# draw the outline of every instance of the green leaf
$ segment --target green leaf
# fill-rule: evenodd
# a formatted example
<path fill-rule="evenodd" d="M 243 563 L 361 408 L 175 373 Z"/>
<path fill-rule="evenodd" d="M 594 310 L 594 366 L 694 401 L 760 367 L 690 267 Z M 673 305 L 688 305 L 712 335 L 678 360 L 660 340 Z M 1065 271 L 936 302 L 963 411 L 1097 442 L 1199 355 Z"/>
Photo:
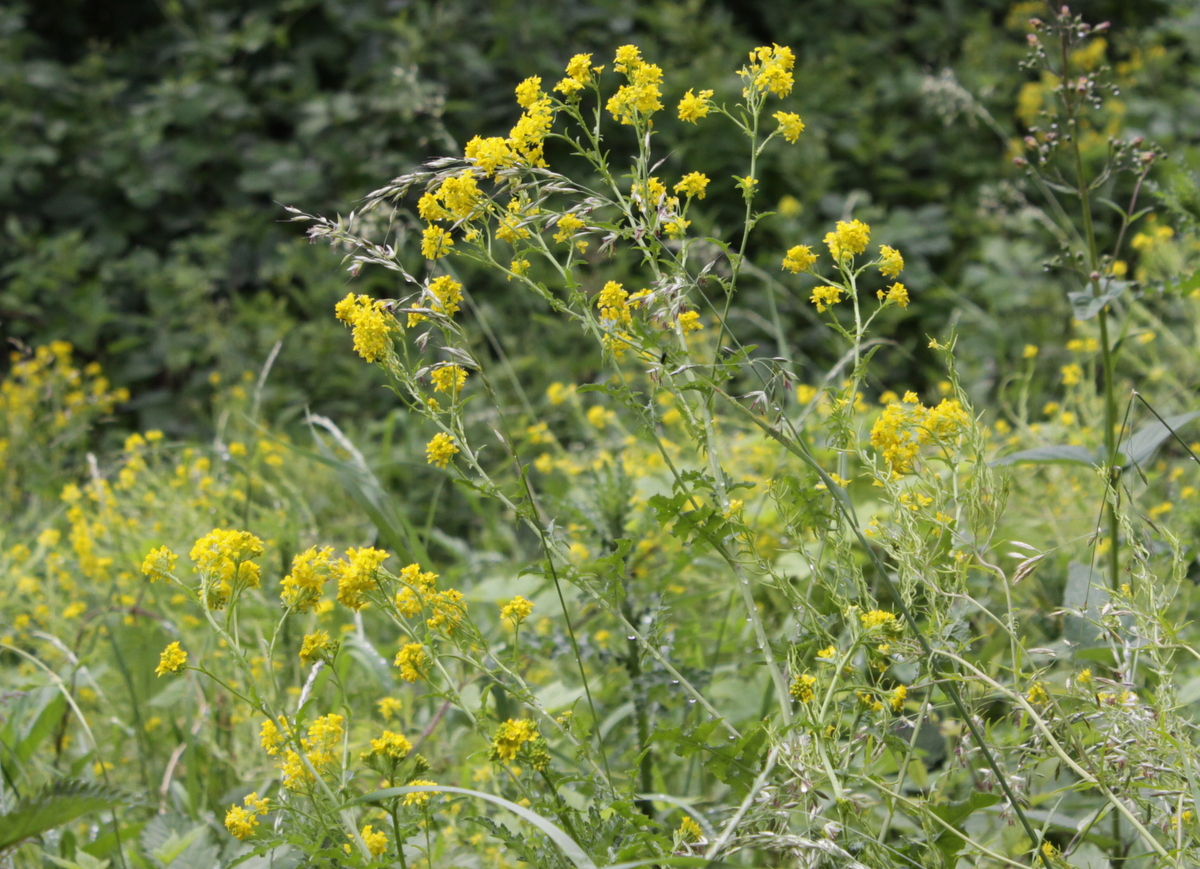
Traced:
<path fill-rule="evenodd" d="M 121 803 L 126 798 L 120 792 L 105 786 L 73 780 L 63 780 L 47 786 L 33 796 L 20 799 L 12 810 L 0 816 L 0 851 L 62 825 L 86 814 L 110 808 Z"/>
<path fill-rule="evenodd" d="M 1094 296 L 1091 290 L 1067 293 L 1073 308 L 1074 315 L 1077 320 L 1088 320 L 1095 316 L 1107 305 L 1121 295 L 1128 286 L 1128 282 L 1112 280 L 1099 296 Z"/>
<path fill-rule="evenodd" d="M 1170 291 L 1181 293 L 1188 293 L 1195 290 L 1200 289 L 1200 270 L 1196 270 L 1190 277 L 1183 280 L 1180 283 L 1170 287 Z"/>
<path fill-rule="evenodd" d="M 30 758 L 44 739 L 52 733 L 61 720 L 63 713 L 66 708 L 66 699 L 57 688 L 50 688 L 46 701 L 33 722 L 17 747 L 16 754 L 19 761 L 24 762 Z"/>
<path fill-rule="evenodd" d="M 1080 446 L 1072 445 L 1053 445 L 1025 450 L 1003 457 L 992 462 L 992 466 L 1001 466 L 1019 463 L 1036 463 L 1040 464 L 1067 463 L 1091 466 L 1098 464 L 1100 460 L 1096 454 Z"/>
<path fill-rule="evenodd" d="M 1143 464 L 1149 459 L 1163 442 L 1172 436 L 1173 431 L 1200 416 L 1200 410 L 1166 417 L 1162 420 L 1155 419 L 1139 428 L 1134 434 L 1120 445 L 1119 450 L 1128 464 Z"/>
<path fill-rule="evenodd" d="M 515 803 L 491 794 L 463 788 L 440 786 L 414 786 L 387 788 L 363 796 L 350 801 L 346 806 L 364 803 L 377 802 L 402 796 L 411 793 L 451 793 L 471 796 L 500 806 L 512 812 L 535 827 L 553 841 L 577 869 L 597 869 L 596 865 L 584 850 L 573 839 L 554 824 L 543 817 Z"/>
<path fill-rule="evenodd" d="M 944 856 L 947 866 L 953 867 L 957 860 L 959 852 L 965 844 L 965 835 L 960 826 L 975 811 L 997 804 L 1002 798 L 1000 794 L 976 791 L 964 801 L 926 807 L 929 812 L 954 827 L 956 831 L 944 830 L 935 838 L 934 843 Z"/>

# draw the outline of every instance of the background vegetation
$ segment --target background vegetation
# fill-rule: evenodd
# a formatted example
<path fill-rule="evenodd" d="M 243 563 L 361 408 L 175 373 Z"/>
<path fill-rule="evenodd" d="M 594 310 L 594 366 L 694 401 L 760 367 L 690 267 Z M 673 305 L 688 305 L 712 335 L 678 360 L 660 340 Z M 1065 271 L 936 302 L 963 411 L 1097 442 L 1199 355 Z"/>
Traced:
<path fill-rule="evenodd" d="M 498 724 L 530 707 L 587 720 L 568 736 L 586 747 L 603 730 L 615 764 L 631 771 L 627 790 L 574 832 L 597 861 L 687 852 L 677 805 L 636 797 L 656 791 L 693 804 L 708 842 L 752 791 L 773 743 L 771 687 L 734 649 L 753 640 L 717 569 L 665 531 L 687 499 L 651 518 L 644 479 L 578 473 L 631 449 L 624 429 L 599 417 L 587 389 L 607 383 L 608 362 L 540 299 L 476 262 L 455 266 L 466 289 L 464 351 L 504 372 L 494 405 L 520 423 L 515 450 L 527 463 L 554 454 L 544 485 L 578 565 L 611 558 L 623 522 L 661 523 L 621 614 L 680 654 L 681 677 L 739 716 L 740 737 L 727 746 L 654 657 L 627 641 L 623 623 L 576 587 L 563 600 L 529 568 L 543 558 L 536 535 L 483 488 L 457 485 L 425 459 L 430 430 L 397 399 L 395 382 L 357 357 L 332 307 L 350 291 L 384 299 L 404 293 L 385 268 L 348 274 L 339 247 L 312 243 L 283 206 L 331 216 L 361 209 L 364 195 L 437 155 L 458 156 L 471 136 L 505 136 L 520 115 L 512 87 L 533 74 L 553 83 L 572 54 L 592 51 L 598 64 L 629 42 L 667 71 L 663 102 L 672 108 L 688 87 L 713 87 L 718 104 L 740 98 L 737 64 L 755 45 L 791 45 L 797 57 L 790 109 L 808 126 L 798 145 L 767 149 L 757 167 L 767 216 L 748 245 L 747 270 L 778 277 L 781 253 L 854 216 L 904 254 L 912 304 L 884 310 L 874 333 L 885 338 L 847 426 L 868 435 L 889 390 L 960 399 L 982 419 L 976 459 L 1047 446 L 1101 449 L 1104 412 L 1096 328 L 1068 298 L 1072 240 L 1017 157 L 1056 83 L 1021 64 L 1036 2 L 806 2 L 800 11 L 763 2 L 215 2 L 172 2 L 9 4 L 0 10 L 0 329 L 9 345 L 0 408 L 1 813 L 34 817 L 40 800 L 66 809 L 7 861 L 83 868 L 295 861 L 299 851 L 247 851 L 221 824 L 229 804 L 276 780 L 257 750 L 258 723 L 235 701 L 246 675 L 179 596 L 147 585 L 140 566 L 152 546 L 186 551 L 212 527 L 247 527 L 264 540 L 264 593 L 245 600 L 246 666 L 272 669 L 282 697 L 333 696 L 362 713 L 355 750 L 381 727 L 403 724 L 441 783 L 483 788 L 490 780 L 486 734 L 432 693 L 412 698 L 369 640 L 379 623 L 330 607 L 275 635 L 279 584 L 297 554 L 318 543 L 393 551 L 392 571 L 417 561 L 463 592 L 498 661 L 514 651 L 496 602 L 529 595 L 538 613 L 522 631 L 530 698 L 502 679 L 477 690 Z M 979 718 L 1003 745 L 1020 745 L 1031 731 L 1017 701 L 1042 683 L 1095 732 L 1121 732 L 1131 770 L 1172 746 L 1186 785 L 1158 782 L 1176 807 L 1136 809 L 1179 860 L 1194 860 L 1195 787 L 1190 710 L 1200 690 L 1186 615 L 1200 567 L 1191 543 L 1200 529 L 1194 433 L 1159 438 L 1134 388 L 1178 428 L 1197 407 L 1197 263 L 1200 12 L 1193 3 L 1094 3 L 1077 7 L 1087 21 L 1112 24 L 1075 62 L 1111 82 L 1081 134 L 1088 170 L 1100 171 L 1110 136 L 1162 149 L 1127 233 L 1116 208 L 1095 208 L 1097 245 L 1131 282 L 1121 321 L 1120 411 L 1145 435 L 1121 533 L 1131 576 L 1143 561 L 1170 594 L 1095 602 L 1085 590 L 1108 582 L 1094 530 L 1106 499 L 1087 463 L 1015 466 L 1009 504 L 978 553 L 1029 552 L 1029 573 L 1006 606 L 1025 644 L 996 676 L 1010 691 L 972 695 Z M 812 445 L 849 450 L 822 433 L 846 371 L 843 353 L 806 295 L 748 279 L 727 322 L 730 346 L 789 360 L 786 405 L 809 421 Z M 940 726 L 875 732 L 880 744 L 937 731 L 896 785 L 903 797 L 946 806 L 950 836 L 923 812 L 889 803 L 883 829 L 927 844 L 886 859 L 955 863 L 969 825 L 969 791 L 986 781 L 945 695 L 916 691 L 910 719 Z M 1128 821 L 1085 798 L 1059 809 L 1045 750 L 1012 763 L 1038 831 L 1072 866 L 1117 865 L 1149 853 Z M 691 231 L 726 238 L 741 230 L 745 142 L 720 124 L 685 124 L 670 110 L 656 120 L 665 176 L 702 168 L 712 180 Z M 513 825 L 479 835 L 449 802 L 431 825 L 446 835 L 425 847 L 431 866 L 562 860 L 546 842 L 522 853 Z M 788 621 L 788 592 L 756 590 L 757 609 L 788 649 L 841 639 L 832 622 L 854 596 L 810 601 L 826 633 Z M 1168 725 L 1137 743 L 1138 724 L 1081 711 L 1080 670 L 1090 663 L 1110 696 L 1140 695 Z M 1023 658 L 1029 648 L 1071 649 L 1107 605 L 1164 652 L 1142 666 L 1128 636 L 1082 656 Z M 928 620 L 985 663 L 1011 638 L 978 617 L 942 611 Z M 226 684 L 154 676 L 160 649 L 181 638 Z M 318 682 L 298 653 L 307 630 L 327 630 L 344 645 Z M 729 423 L 729 466 L 768 480 L 752 430 Z M 414 200 L 399 202 L 390 239 L 406 263 L 421 261 Z M 756 827 L 734 859 L 761 866 L 788 859 L 752 837 L 782 831 L 751 811 Z M 634 290 L 638 260 L 593 253 L 588 262 Z M 559 769 L 597 763 L 587 751 L 551 741 Z M 797 497 L 821 482 L 802 467 L 780 465 Z M 825 849 L 832 866 L 884 859 L 871 851 Z M 886 499 L 865 482 L 851 489 L 869 517 Z M 564 142 L 547 143 L 548 162 L 570 174 L 573 158 Z M 1123 205 L 1137 182 L 1125 174 L 1102 191 Z M 995 834 L 1013 860 L 1031 844 L 1016 832 Z M 929 338 L 957 335 L 954 369 Z M 565 808 L 498 783 L 552 817 Z M 597 677 L 594 722 L 577 671 Z M 719 608 L 721 626 L 671 616 Z M 850 805 L 821 811 L 820 822 L 849 824 Z M 802 499 L 808 523 L 828 520 L 827 507 Z M 886 678 L 916 685 L 919 672 L 899 667 Z M 830 399 L 793 391 L 797 383 L 830 388 Z M 484 432 L 493 418 L 482 412 L 463 424 Z M 385 696 L 403 699 L 404 714 L 377 705 Z M 985 576 L 970 591 L 991 607 Z"/>

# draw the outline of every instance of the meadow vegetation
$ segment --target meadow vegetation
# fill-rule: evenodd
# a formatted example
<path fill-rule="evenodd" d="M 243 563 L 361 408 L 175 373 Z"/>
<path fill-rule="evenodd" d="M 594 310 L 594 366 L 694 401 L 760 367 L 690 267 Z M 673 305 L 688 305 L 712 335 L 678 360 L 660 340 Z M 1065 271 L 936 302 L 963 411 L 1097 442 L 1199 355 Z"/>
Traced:
<path fill-rule="evenodd" d="M 15 346 L 0 392 L 0 859 L 18 868 L 358 867 L 921 866 L 1159 867 L 1200 865 L 1200 762 L 1193 711 L 1200 698 L 1200 639 L 1193 624 L 1200 514 L 1200 243 L 1200 195 L 1174 130 L 1155 141 L 1129 115 L 1164 103 L 1123 93 L 1175 43 L 1030 2 L 1006 11 L 1014 117 L 999 117 L 951 73 L 926 76 L 921 91 L 940 116 L 1000 143 L 970 220 L 989 231 L 952 267 L 903 214 L 844 190 L 815 218 L 779 179 L 828 177 L 804 102 L 801 51 L 775 41 L 683 70 L 631 42 L 574 53 L 504 86 L 516 99 L 509 131 L 479 130 L 443 156 L 412 163 L 341 216 L 292 201 L 287 225 L 333 256 L 303 255 L 349 283 L 327 298 L 313 348 L 269 346 L 253 369 L 222 366 L 191 385 L 175 431 L 137 423 L 138 394 L 64 340 Z M 322 390 L 354 381 L 337 403 L 287 404 L 319 366 Z M 1018 315 L 979 288 L 1047 305 Z M 951 293 L 938 265 L 957 272 L 964 288 Z"/>

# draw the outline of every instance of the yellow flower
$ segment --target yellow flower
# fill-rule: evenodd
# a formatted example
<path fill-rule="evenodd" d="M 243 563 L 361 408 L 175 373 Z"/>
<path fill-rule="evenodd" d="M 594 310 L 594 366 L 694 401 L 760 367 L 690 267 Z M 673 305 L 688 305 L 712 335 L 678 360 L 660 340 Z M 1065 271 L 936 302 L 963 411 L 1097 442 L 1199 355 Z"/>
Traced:
<path fill-rule="evenodd" d="M 397 654 L 393 665 L 400 669 L 401 678 L 413 683 L 424 677 L 425 672 L 428 662 L 422 643 L 409 643 L 402 647 Z"/>
<path fill-rule="evenodd" d="M 427 259 L 434 260 L 447 256 L 454 242 L 449 232 L 433 224 L 429 224 L 422 234 L 421 254 Z"/>
<path fill-rule="evenodd" d="M 904 263 L 903 258 L 899 251 L 891 247 L 885 245 L 880 247 L 880 261 L 879 270 L 884 276 L 893 277 L 897 276 L 904 268 Z"/>
<path fill-rule="evenodd" d="M 148 577 L 150 582 L 160 580 L 167 581 L 168 575 L 173 572 L 178 557 L 168 548 L 164 546 L 149 551 L 142 565 L 142 572 Z"/>
<path fill-rule="evenodd" d="M 1050 696 L 1046 691 L 1042 683 L 1038 682 L 1031 687 L 1027 693 L 1026 698 L 1029 702 L 1043 704 L 1050 702 Z"/>
<path fill-rule="evenodd" d="M 688 197 L 695 197 L 698 199 L 705 199 L 706 188 L 710 180 L 705 174 L 698 172 L 690 172 L 678 183 L 674 186 L 675 193 L 680 193 Z"/>
<path fill-rule="evenodd" d="M 878 629 L 886 633 L 897 633 L 901 630 L 895 615 L 889 611 L 874 610 L 869 612 L 860 614 L 860 619 L 864 629 L 869 630 Z"/>
<path fill-rule="evenodd" d="M 528 273 L 531 266 L 530 262 L 525 259 L 514 259 L 510 265 L 510 270 L 513 274 L 507 279 L 511 280 L 512 276 L 521 277 Z"/>
<path fill-rule="evenodd" d="M 383 831 L 375 831 L 372 825 L 368 824 L 361 829 L 361 837 L 369 852 L 372 857 L 378 857 L 386 852 L 388 844 L 388 839 L 386 835 Z"/>
<path fill-rule="evenodd" d="M 789 694 L 795 699 L 801 702 L 810 702 L 815 698 L 813 687 L 817 681 L 816 677 L 809 674 L 802 674 L 795 679 L 789 690 Z"/>
<path fill-rule="evenodd" d="M 810 247 L 806 245 L 798 245 L 788 249 L 782 264 L 782 268 L 795 274 L 804 271 L 809 271 L 817 259 L 817 255 L 812 252 Z"/>
<path fill-rule="evenodd" d="M 345 733 L 343 724 L 345 717 L 331 713 L 316 719 L 308 729 L 302 744 L 305 749 L 307 758 L 314 768 L 318 770 L 337 764 L 340 759 L 340 744 Z"/>
<path fill-rule="evenodd" d="M 493 760 L 513 761 L 524 744 L 538 739 L 540 735 L 535 722 L 525 719 L 517 720 L 509 719 L 498 727 L 492 743 L 490 755 Z"/>
<path fill-rule="evenodd" d="M 379 738 L 370 740 L 371 754 L 397 761 L 404 760 L 412 749 L 412 744 L 406 737 L 400 734 L 385 730 Z"/>
<path fill-rule="evenodd" d="M 160 660 L 155 672 L 160 677 L 165 674 L 173 674 L 182 671 L 186 665 L 188 653 L 180 648 L 180 642 L 171 642 L 163 651 L 160 656 Z"/>
<path fill-rule="evenodd" d="M 446 468 L 451 459 L 460 451 L 451 437 L 443 432 L 439 432 L 429 441 L 426 447 L 427 462 L 441 468 Z"/>
<path fill-rule="evenodd" d="M 776 45 L 759 47 L 750 52 L 750 65 L 739 72 L 742 77 L 749 80 L 758 91 L 769 91 L 779 97 L 788 96 L 793 86 L 794 54 L 790 47 Z"/>
<path fill-rule="evenodd" d="M 430 375 L 434 385 L 435 391 L 441 392 L 456 393 L 460 391 L 464 385 L 468 372 L 460 366 L 453 364 L 442 366 L 433 370 Z"/>
<path fill-rule="evenodd" d="M 814 287 L 809 301 L 814 304 L 819 312 L 824 312 L 829 307 L 841 300 L 842 287 L 826 286 Z"/>
<path fill-rule="evenodd" d="M 703 833 L 702 829 L 697 822 L 690 817 L 685 816 L 681 822 L 677 832 L 680 841 L 685 843 L 696 842 L 703 838 Z"/>
<path fill-rule="evenodd" d="M 293 558 L 291 572 L 281 580 L 281 600 L 284 605 L 298 612 L 308 612 L 315 608 L 320 601 L 323 584 L 329 577 L 332 564 L 333 548 L 327 546 L 319 549 L 314 546 Z"/>
<path fill-rule="evenodd" d="M 257 818 L 254 814 L 239 806 L 232 806 L 228 810 L 224 820 L 224 824 L 231 835 L 240 840 L 244 840 L 254 834 L 254 830 L 258 823 Z"/>
<path fill-rule="evenodd" d="M 498 170 L 510 164 L 515 158 L 507 141 L 502 137 L 483 138 L 476 136 L 467 143 L 465 150 L 465 157 L 483 170 L 487 177 L 493 177 Z"/>
<path fill-rule="evenodd" d="M 530 108 L 538 99 L 541 94 L 541 77 L 534 76 L 526 79 L 517 86 L 515 90 L 517 101 L 519 106 L 526 109 Z"/>
<path fill-rule="evenodd" d="M 431 799 L 432 793 L 428 792 L 415 792 L 404 795 L 404 804 L 407 806 L 417 805 L 418 806 L 425 806 Z M 415 779 L 408 782 L 407 787 L 432 786 L 437 786 L 435 781 Z"/>
<path fill-rule="evenodd" d="M 501 617 L 515 627 L 521 624 L 532 612 L 534 604 L 523 597 L 518 595 L 506 604 L 501 611 Z"/>
<path fill-rule="evenodd" d="M 907 289 L 904 284 L 896 282 L 892 284 L 885 293 L 883 290 L 878 291 L 877 295 L 881 302 L 885 304 L 896 304 L 903 308 L 907 308 L 910 300 Z"/>
<path fill-rule="evenodd" d="M 836 646 L 831 645 L 817 652 L 817 657 L 823 659 L 830 660 L 834 658 L 836 654 Z"/>
<path fill-rule="evenodd" d="M 324 657 L 326 653 L 330 651 L 334 644 L 331 644 L 329 633 L 323 629 L 304 636 L 299 656 L 302 662 L 307 664 L 316 659 Z"/>
<path fill-rule="evenodd" d="M 630 83 L 621 87 L 608 101 L 606 108 L 614 118 L 624 124 L 633 124 L 639 118 L 645 118 L 664 107 L 660 103 L 661 92 L 659 86 L 662 79 L 662 70 L 656 65 L 642 63 L 639 59 L 637 68 L 630 68 L 627 74 Z"/>
<path fill-rule="evenodd" d="M 891 694 L 890 704 L 893 711 L 898 712 L 902 711 L 907 697 L 907 687 L 901 684 L 894 689 Z"/>
<path fill-rule="evenodd" d="M 678 106 L 678 116 L 680 120 L 695 124 L 697 120 L 703 118 L 708 114 L 712 107 L 710 100 L 713 95 L 714 91 L 710 89 L 700 91 L 699 95 L 694 95 L 693 90 L 689 89 L 681 100 Z"/>
<path fill-rule="evenodd" d="M 633 45 L 628 44 L 618 48 L 614 60 L 614 70 L 619 73 L 630 73 L 634 71 L 642 65 L 643 61 L 640 54 L 640 49 Z"/>
<path fill-rule="evenodd" d="M 703 329 L 703 324 L 699 322 L 700 318 L 700 314 L 695 311 L 687 311 L 680 314 L 678 321 L 680 328 L 684 334 Z"/>
<path fill-rule="evenodd" d="M 269 756 L 276 756 L 283 741 L 283 733 L 278 725 L 269 718 L 262 722 L 260 733 L 260 745 Z M 284 730 L 288 729 L 286 720 L 281 715 L 280 723 L 284 725 Z"/>
<path fill-rule="evenodd" d="M 788 143 L 795 143 L 805 128 L 805 126 L 799 115 L 795 113 L 779 111 L 772 116 L 779 122 L 780 131 Z"/>
<path fill-rule="evenodd" d="M 354 350 L 368 362 L 372 363 L 385 355 L 390 343 L 390 333 L 398 327 L 394 319 L 386 310 L 385 302 L 378 300 L 373 301 L 366 295 L 356 296 L 352 292 L 334 307 L 337 318 L 353 329 Z"/>
<path fill-rule="evenodd" d="M 387 552 L 371 548 L 347 549 L 347 557 L 333 566 L 338 579 L 337 600 L 357 612 L 366 602 L 363 594 L 377 585 L 377 574 L 384 561 L 389 557 Z"/>
<path fill-rule="evenodd" d="M 386 720 L 390 721 L 402 708 L 402 703 L 398 698 L 390 697 L 383 697 L 377 703 L 377 707 L 382 717 Z"/>
<path fill-rule="evenodd" d="M 1064 386 L 1070 386 L 1077 385 L 1082 381 L 1083 375 L 1083 371 L 1081 366 L 1075 363 L 1071 363 L 1062 367 L 1061 370 Z"/>
<path fill-rule="evenodd" d="M 864 252 L 869 241 L 870 227 L 855 218 L 851 222 L 838 221 L 834 232 L 827 233 L 824 239 L 836 261 L 840 262 L 846 257 Z"/>
<path fill-rule="evenodd" d="M 568 243 L 572 240 L 573 235 L 585 226 L 585 222 L 576 215 L 572 213 L 568 213 L 563 215 L 556 221 L 557 231 L 554 235 L 554 241 L 561 243 Z"/>
<path fill-rule="evenodd" d="M 1030 359 L 1034 358 L 1038 355 L 1039 349 L 1036 345 L 1030 344 L 1025 344 L 1022 355 L 1026 359 Z"/>

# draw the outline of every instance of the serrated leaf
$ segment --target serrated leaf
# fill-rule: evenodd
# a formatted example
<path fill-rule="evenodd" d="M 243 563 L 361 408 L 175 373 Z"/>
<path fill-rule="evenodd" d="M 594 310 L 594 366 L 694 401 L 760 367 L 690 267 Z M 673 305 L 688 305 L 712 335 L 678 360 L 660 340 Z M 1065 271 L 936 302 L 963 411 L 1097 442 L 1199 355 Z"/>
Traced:
<path fill-rule="evenodd" d="M 102 785 L 71 780 L 63 780 L 47 786 L 33 796 L 20 799 L 12 810 L 0 816 L 0 850 L 60 826 L 86 814 L 110 808 L 121 803 L 126 798 L 120 792 Z"/>
<path fill-rule="evenodd" d="M 1149 459 L 1163 442 L 1172 436 L 1172 432 L 1200 416 L 1200 410 L 1163 418 L 1162 421 L 1155 419 L 1139 428 L 1133 435 L 1121 444 L 1119 451 L 1125 457 L 1125 461 L 1131 464 L 1143 464 Z"/>
<path fill-rule="evenodd" d="M 1053 445 L 1025 450 L 994 460 L 991 464 L 995 466 L 1001 466 L 1019 463 L 1038 463 L 1042 464 L 1067 463 L 1091 466 L 1100 462 L 1099 456 L 1083 447 L 1075 445 Z"/>

